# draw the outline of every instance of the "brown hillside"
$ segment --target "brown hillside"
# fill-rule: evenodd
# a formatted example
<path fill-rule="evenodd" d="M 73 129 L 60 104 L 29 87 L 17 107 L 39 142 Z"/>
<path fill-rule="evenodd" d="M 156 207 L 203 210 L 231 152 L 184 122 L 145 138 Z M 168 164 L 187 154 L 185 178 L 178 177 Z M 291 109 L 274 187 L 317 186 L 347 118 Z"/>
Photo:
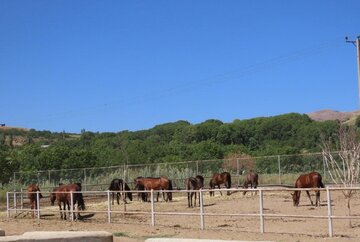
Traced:
<path fill-rule="evenodd" d="M 338 120 L 342 122 L 347 121 L 359 115 L 360 115 L 360 110 L 351 112 L 342 112 L 331 110 L 320 110 L 322 111 L 318 111 L 306 114 L 310 117 L 310 118 L 316 121 L 336 120 Z"/>

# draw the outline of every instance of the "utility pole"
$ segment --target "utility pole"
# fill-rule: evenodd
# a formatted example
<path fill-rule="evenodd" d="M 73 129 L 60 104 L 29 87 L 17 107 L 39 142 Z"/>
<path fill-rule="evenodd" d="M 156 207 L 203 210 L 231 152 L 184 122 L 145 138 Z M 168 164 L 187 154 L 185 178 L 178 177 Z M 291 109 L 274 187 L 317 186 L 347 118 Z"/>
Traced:
<path fill-rule="evenodd" d="M 360 36 L 357 36 L 356 40 L 349 40 L 348 37 L 345 37 L 345 39 L 347 43 L 351 43 L 354 44 L 357 50 L 357 62 L 358 78 L 358 87 L 359 103 L 359 109 L 360 107 Z"/>

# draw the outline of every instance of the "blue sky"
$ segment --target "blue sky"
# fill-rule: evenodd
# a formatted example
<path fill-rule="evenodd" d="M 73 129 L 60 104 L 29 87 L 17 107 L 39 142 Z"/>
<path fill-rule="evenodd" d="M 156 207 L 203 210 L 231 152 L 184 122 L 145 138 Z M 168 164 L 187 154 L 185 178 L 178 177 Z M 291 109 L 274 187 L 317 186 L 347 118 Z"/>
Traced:
<path fill-rule="evenodd" d="M 59 132 L 63 131 L 79 133 L 81 129 L 98 132 L 147 129 L 162 123 L 186 120 L 194 124 L 213 119 L 229 122 L 263 116 L 270 116 L 293 112 L 305 113 L 326 109 L 342 111 L 353 111 L 359 109 L 356 58 L 356 48 L 344 42 L 345 35 L 354 40 L 360 33 L 360 0 L 327 0 L 319 1 L 307 0 L 281 1 L 199 0 L 129 1 L 49 0 L 38 1 L 0 0 L 0 122 L 7 125 Z"/>

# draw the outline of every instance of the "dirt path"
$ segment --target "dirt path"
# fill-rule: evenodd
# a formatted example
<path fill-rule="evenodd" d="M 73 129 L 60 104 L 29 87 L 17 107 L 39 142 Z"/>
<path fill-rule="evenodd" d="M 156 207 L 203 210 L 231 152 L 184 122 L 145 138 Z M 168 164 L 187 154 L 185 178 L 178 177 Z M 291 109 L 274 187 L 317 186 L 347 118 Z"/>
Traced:
<path fill-rule="evenodd" d="M 192 238 L 236 240 L 296 241 L 360 241 L 360 219 L 353 220 L 353 228 L 348 228 L 348 220 L 334 220 L 334 238 L 328 238 L 328 223 L 326 219 L 322 219 L 271 217 L 265 218 L 265 234 L 260 234 L 260 224 L 258 216 L 254 217 L 222 216 L 205 216 L 205 230 L 200 230 L 200 219 L 198 215 L 190 216 L 170 215 L 156 215 L 156 227 L 150 226 L 151 220 L 149 215 L 127 214 L 129 215 L 116 214 L 112 215 L 112 224 L 107 224 L 107 213 L 97 213 L 93 216 L 83 221 L 61 221 L 56 207 L 48 206 L 43 208 L 41 220 L 32 219 L 30 215 L 23 213 L 16 218 L 12 216 L 8 219 L 5 212 L 0 213 L 0 228 L 4 229 L 7 235 L 21 234 L 28 231 L 57 231 L 61 230 L 72 231 L 88 231 L 103 230 L 115 234 L 115 241 L 143 241 L 148 238 L 155 237 Z M 299 208 L 293 207 L 290 194 L 282 192 L 265 193 L 264 200 L 264 210 L 266 214 L 321 215 L 327 215 L 327 206 L 315 207 L 310 206 L 309 201 L 305 194 L 302 194 Z M 258 196 L 245 195 L 239 193 L 229 196 L 220 196 L 210 197 L 206 195 L 204 199 L 206 213 L 257 213 L 259 206 Z M 185 212 L 198 213 L 200 208 L 187 208 L 187 199 L 183 196 L 175 196 L 174 201 L 170 203 L 160 202 L 155 204 L 155 210 L 163 212 Z M 333 201 L 333 215 L 347 215 L 346 204 L 343 197 L 339 192 L 332 195 Z M 126 211 L 141 211 L 146 212 L 150 211 L 149 204 L 133 201 L 126 205 Z M 94 210 L 105 210 L 106 201 L 102 202 L 98 199 L 93 204 L 88 197 L 86 203 L 89 215 Z M 353 201 L 352 206 L 353 215 L 360 216 L 360 200 L 357 196 Z M 123 211 L 123 206 L 116 205 L 112 208 L 116 211 Z M 322 196 L 322 204 L 325 204 L 324 194 Z"/>

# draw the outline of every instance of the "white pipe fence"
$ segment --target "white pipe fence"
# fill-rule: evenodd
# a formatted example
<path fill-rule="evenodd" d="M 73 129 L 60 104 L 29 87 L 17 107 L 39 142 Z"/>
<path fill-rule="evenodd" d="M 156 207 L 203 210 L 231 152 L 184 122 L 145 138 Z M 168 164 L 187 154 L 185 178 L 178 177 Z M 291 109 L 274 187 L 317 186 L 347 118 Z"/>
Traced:
<path fill-rule="evenodd" d="M 103 213 L 107 214 L 107 222 L 111 223 L 111 218 L 113 213 L 128 214 L 136 214 L 151 215 L 151 226 L 156 226 L 156 215 L 169 215 L 200 216 L 200 229 L 205 230 L 205 216 L 228 216 L 251 217 L 259 217 L 260 223 L 260 233 L 265 233 L 265 217 L 282 218 L 295 218 L 318 219 L 327 219 L 328 223 L 328 233 L 329 237 L 333 237 L 333 219 L 360 219 L 360 216 L 335 216 L 332 214 L 331 191 L 360 190 L 360 187 L 328 187 L 324 188 L 269 188 L 245 189 L 241 188 L 219 189 L 182 190 L 158 190 L 145 191 L 150 193 L 150 212 L 138 211 L 126 211 L 126 202 L 123 203 L 124 207 L 124 211 L 115 211 L 112 209 L 111 198 L 111 193 L 114 191 L 94 191 L 70 192 L 70 220 L 74 222 L 74 204 L 73 193 L 94 194 L 105 196 L 107 197 L 107 210 L 86 210 L 86 212 L 94 213 Z M 288 214 L 274 214 L 264 213 L 264 193 L 278 191 L 316 191 L 314 190 L 326 191 L 327 215 L 310 215 Z M 225 191 L 236 192 L 251 191 L 256 192 L 259 196 L 259 212 L 246 214 L 242 213 L 212 213 L 204 211 L 204 207 L 203 194 L 211 191 Z M 179 193 L 198 192 L 200 197 L 199 212 L 164 212 L 156 211 L 155 207 L 154 194 L 157 192 L 165 192 Z M 40 214 L 42 210 L 40 207 L 40 199 L 39 192 L 36 192 L 37 208 L 32 209 L 24 209 L 22 203 L 19 209 L 17 206 L 17 196 L 21 195 L 21 203 L 23 200 L 22 195 L 23 197 L 24 192 L 7 192 L 6 196 L 7 206 L 7 217 L 10 218 L 12 212 L 18 213 L 20 211 L 37 212 L 37 219 L 41 219 Z M 136 190 L 137 191 L 121 191 L 123 194 L 127 192 L 137 193 L 140 191 Z M 11 207 L 11 197 L 13 197 L 13 207 Z M 41 192 L 45 194 L 50 194 L 50 192 Z"/>

